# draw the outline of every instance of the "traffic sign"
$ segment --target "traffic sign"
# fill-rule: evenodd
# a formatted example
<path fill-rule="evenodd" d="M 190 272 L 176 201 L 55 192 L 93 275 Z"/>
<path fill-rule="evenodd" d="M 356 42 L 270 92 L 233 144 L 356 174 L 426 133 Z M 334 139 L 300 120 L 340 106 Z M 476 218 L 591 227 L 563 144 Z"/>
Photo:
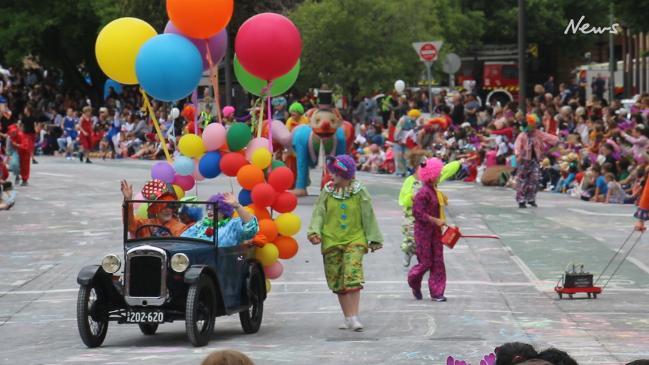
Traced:
<path fill-rule="evenodd" d="M 444 59 L 442 68 L 445 73 L 450 74 L 454 74 L 460 69 L 461 65 L 461 60 L 459 56 L 457 54 L 453 53 L 448 53 Z"/>
<path fill-rule="evenodd" d="M 431 62 L 436 61 L 441 47 L 443 43 L 442 41 L 430 41 L 426 42 L 416 42 L 412 44 L 419 57 L 422 62 Z"/>

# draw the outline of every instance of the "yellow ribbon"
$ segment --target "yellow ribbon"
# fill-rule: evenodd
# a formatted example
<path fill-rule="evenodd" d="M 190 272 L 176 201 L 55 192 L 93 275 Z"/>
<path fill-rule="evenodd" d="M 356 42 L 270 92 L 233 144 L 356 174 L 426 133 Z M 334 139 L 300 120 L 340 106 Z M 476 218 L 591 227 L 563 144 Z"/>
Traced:
<path fill-rule="evenodd" d="M 158 137 L 162 145 L 163 150 L 167 160 L 170 163 L 172 163 L 172 158 L 169 152 L 167 147 L 167 143 L 162 133 L 158 122 L 148 97 L 145 91 L 140 87 L 140 91 L 143 97 L 144 106 L 148 112 L 148 113 L 152 120 Z"/>

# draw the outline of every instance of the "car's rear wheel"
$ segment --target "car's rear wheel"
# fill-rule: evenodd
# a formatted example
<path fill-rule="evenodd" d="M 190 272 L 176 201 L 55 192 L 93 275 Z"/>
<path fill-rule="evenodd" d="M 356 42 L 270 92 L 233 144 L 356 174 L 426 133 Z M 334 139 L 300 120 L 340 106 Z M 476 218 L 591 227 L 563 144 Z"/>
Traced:
<path fill-rule="evenodd" d="M 77 321 L 79 333 L 82 340 L 87 347 L 92 348 L 99 347 L 103 342 L 107 333 L 108 323 L 108 318 L 107 305 L 105 296 L 100 288 L 93 284 L 81 285 L 78 295 L 77 306 Z"/>
<path fill-rule="evenodd" d="M 252 270 L 250 278 L 248 294 L 250 298 L 250 307 L 246 310 L 239 313 L 241 325 L 245 333 L 250 334 L 258 332 L 261 326 L 263 315 L 263 304 L 265 296 L 265 281 L 258 268 L 256 267 Z"/>
<path fill-rule="evenodd" d="M 158 328 L 158 324 L 156 323 L 151 323 L 153 324 L 147 323 L 140 323 L 138 325 L 140 329 L 143 334 L 148 336 L 153 335 L 155 334 Z"/>
<path fill-rule="evenodd" d="M 213 332 L 215 319 L 216 297 L 216 293 L 213 281 L 208 276 L 202 275 L 199 280 L 190 286 L 186 303 L 186 312 L 185 317 L 186 331 L 190 341 L 195 346 L 205 346 L 208 342 Z"/>

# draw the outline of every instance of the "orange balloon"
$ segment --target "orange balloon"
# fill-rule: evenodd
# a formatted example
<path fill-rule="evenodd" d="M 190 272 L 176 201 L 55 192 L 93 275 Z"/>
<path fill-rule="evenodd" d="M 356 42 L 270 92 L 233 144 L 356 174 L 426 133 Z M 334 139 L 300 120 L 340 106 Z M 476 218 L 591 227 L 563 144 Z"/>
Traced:
<path fill-rule="evenodd" d="M 252 190 L 257 184 L 265 182 L 265 178 L 263 170 L 256 166 L 248 164 L 240 168 L 237 174 L 237 180 L 241 187 L 247 190 Z"/>
<path fill-rule="evenodd" d="M 297 253 L 299 248 L 297 242 L 294 238 L 285 236 L 278 236 L 274 242 L 275 246 L 279 249 L 279 258 L 284 259 L 290 259 L 294 257 Z"/>
<path fill-rule="evenodd" d="M 255 204 L 251 204 L 246 207 L 249 208 L 253 211 L 253 213 L 257 218 L 259 220 L 271 219 L 271 216 L 268 210 L 262 207 L 256 206 Z"/>
<path fill-rule="evenodd" d="M 232 17 L 234 5 L 234 0 L 167 0 L 167 12 L 172 23 L 186 36 L 198 39 L 207 39 L 216 34 L 226 27 Z"/>
<path fill-rule="evenodd" d="M 267 238 L 268 242 L 273 242 L 278 236 L 278 232 L 277 227 L 275 223 L 272 219 L 260 219 L 259 222 L 259 230 L 258 234 L 262 234 Z"/>

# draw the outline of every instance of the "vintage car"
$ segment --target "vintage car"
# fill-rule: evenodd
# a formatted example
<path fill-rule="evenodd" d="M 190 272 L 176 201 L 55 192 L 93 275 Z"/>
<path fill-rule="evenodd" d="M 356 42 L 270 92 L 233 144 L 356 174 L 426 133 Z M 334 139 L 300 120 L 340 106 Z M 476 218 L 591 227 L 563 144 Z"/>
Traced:
<path fill-rule="evenodd" d="M 195 346 L 203 346 L 207 344 L 214 330 L 215 317 L 238 314 L 244 332 L 249 334 L 258 332 L 262 321 L 264 301 L 266 297 L 265 275 L 261 265 L 255 258 L 253 246 L 243 243 L 233 247 L 219 247 L 217 228 L 209 240 L 190 237 L 173 236 L 170 230 L 163 225 L 147 224 L 154 220 L 139 219 L 137 231 L 128 231 L 135 219 L 131 210 L 135 204 L 158 204 L 158 202 L 129 200 L 124 203 L 124 215 L 123 256 L 111 254 L 104 257 L 100 265 L 85 266 L 79 273 L 77 281 L 80 286 L 77 303 L 77 320 L 80 337 L 87 347 L 98 347 L 104 342 L 109 322 L 113 321 L 119 324 L 137 324 L 144 335 L 154 335 L 160 324 L 181 320 L 185 321 L 186 332 L 191 343 Z M 188 204 L 204 213 L 208 208 L 215 209 L 214 202 L 164 202 L 174 209 L 174 219 L 179 219 L 183 205 Z"/>

